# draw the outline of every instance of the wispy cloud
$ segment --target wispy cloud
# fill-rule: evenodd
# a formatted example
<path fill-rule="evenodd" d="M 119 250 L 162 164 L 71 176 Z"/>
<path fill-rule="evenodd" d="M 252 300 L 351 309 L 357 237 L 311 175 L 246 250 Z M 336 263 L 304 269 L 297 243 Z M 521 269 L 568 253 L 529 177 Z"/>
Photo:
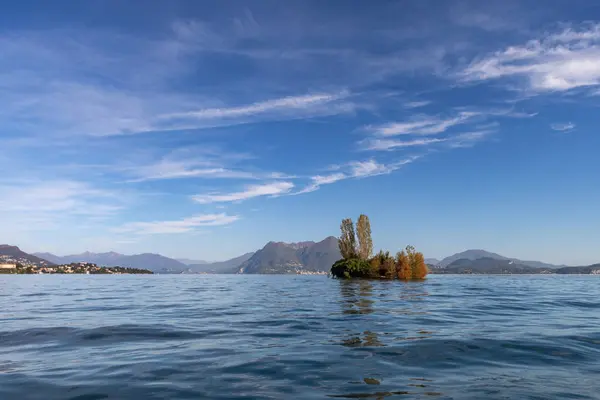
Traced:
<path fill-rule="evenodd" d="M 479 142 L 484 140 L 497 131 L 493 129 L 481 129 L 481 130 L 466 132 L 456 135 L 450 138 L 447 143 L 450 148 L 467 148 L 472 147 Z"/>
<path fill-rule="evenodd" d="M 424 107 L 432 103 L 430 102 L 432 101 L 414 101 L 412 102 L 408 102 L 404 104 L 404 107 L 410 109 L 419 108 Z"/>
<path fill-rule="evenodd" d="M 206 144 L 202 146 L 188 146 L 169 150 L 167 154 L 162 155 L 158 160 L 156 156 L 143 155 L 143 158 L 115 167 L 118 171 L 126 174 L 131 177 L 127 182 L 138 182 L 195 178 L 202 179 L 213 179 L 278 180 L 293 179 L 291 175 L 280 172 L 273 172 L 263 171 L 251 166 L 251 162 L 257 157 L 247 152 L 243 153 L 233 152 L 220 146 L 212 146 Z"/>
<path fill-rule="evenodd" d="M 557 131 L 564 132 L 573 130 L 576 126 L 574 123 L 570 122 L 568 123 L 555 123 L 550 125 L 551 129 L 555 131 Z"/>
<path fill-rule="evenodd" d="M 132 172 L 138 177 L 129 181 L 131 182 L 140 182 L 154 180 L 160 180 L 190 178 L 225 179 L 231 178 L 246 179 L 254 179 L 258 177 L 250 172 L 230 169 L 214 165 L 205 161 L 199 160 L 182 160 L 178 161 L 172 160 L 162 160 L 155 164 L 145 166 L 135 167 Z"/>
<path fill-rule="evenodd" d="M 185 233 L 193 231 L 200 227 L 217 226 L 228 225 L 238 220 L 240 216 L 234 215 L 228 215 L 224 213 L 218 214 L 200 214 L 179 220 L 165 221 L 139 222 L 131 222 L 114 229 L 115 232 L 125 234 L 145 235 L 166 234 L 174 234 Z"/>
<path fill-rule="evenodd" d="M 366 128 L 376 135 L 383 136 L 410 135 L 433 135 L 442 133 L 452 127 L 465 123 L 471 119 L 480 115 L 478 112 L 467 111 L 463 111 L 452 117 L 448 118 L 442 118 L 435 116 L 419 115 L 407 121 L 390 123 L 378 126 Z"/>
<path fill-rule="evenodd" d="M 76 219 L 80 221 L 99 220 L 108 218 L 116 214 L 123 209 L 122 199 L 113 192 L 95 188 L 86 183 L 75 181 L 62 180 L 60 181 L 23 181 L 0 184 L 0 219 L 17 229 L 44 229 L 54 227 L 62 221 Z"/>
<path fill-rule="evenodd" d="M 241 201 L 257 197 L 282 195 L 287 193 L 294 187 L 294 183 L 282 181 L 284 182 L 274 182 L 257 185 L 249 185 L 242 191 L 224 194 L 220 194 L 216 193 L 195 195 L 191 198 L 196 202 L 202 204 L 217 203 Z"/>
<path fill-rule="evenodd" d="M 522 77 L 527 79 L 527 88 L 535 92 L 552 91 L 563 91 L 575 88 L 600 85 L 600 24 L 584 24 L 553 33 L 547 34 L 541 38 L 530 41 L 524 45 L 512 46 L 472 62 L 461 74 L 463 79 L 467 81 L 480 81 L 510 77 Z"/>
<path fill-rule="evenodd" d="M 340 92 L 342 93 L 330 94 L 322 93 L 296 96 L 292 96 L 258 102 L 247 105 L 231 107 L 202 109 L 195 111 L 162 115 L 160 119 L 184 118 L 188 118 L 200 120 L 205 120 L 231 118 L 235 118 L 265 114 L 270 112 L 296 110 L 297 111 L 315 111 L 313 107 L 322 106 L 347 96 L 348 92 Z"/>
<path fill-rule="evenodd" d="M 335 169 L 342 170 L 345 172 L 339 172 L 327 175 L 318 175 L 311 177 L 311 182 L 301 190 L 289 194 L 295 195 L 313 192 L 317 190 L 324 185 L 332 184 L 339 181 L 356 178 L 365 178 L 380 175 L 389 174 L 405 165 L 417 160 L 419 156 L 415 156 L 406 158 L 394 163 L 386 164 L 380 163 L 373 159 L 362 161 L 355 161 L 342 165 L 335 166 Z"/>
<path fill-rule="evenodd" d="M 424 139 L 405 140 L 385 139 L 367 139 L 360 142 L 361 149 L 366 150 L 382 151 L 383 150 L 392 150 L 397 148 L 416 147 L 426 146 L 446 141 L 447 139 L 434 138 Z"/>
<path fill-rule="evenodd" d="M 202 24 L 178 24 L 173 36 L 162 40 L 148 39 L 111 32 L 88 29 L 79 31 L 55 30 L 42 35 L 38 32 L 22 32 L 4 36 L 0 42 L 0 51 L 5 57 L 0 63 L 0 88 L 0 103 L 5 105 L 0 112 L 0 123 L 16 132 L 41 136 L 106 136 L 165 131 L 201 129 L 267 120 L 284 120 L 327 116 L 354 112 L 355 106 L 349 98 L 351 92 L 338 88 L 328 92 L 297 93 L 297 90 L 253 90 L 240 96 L 230 88 L 225 89 L 218 83 L 211 85 L 209 94 L 179 90 L 172 85 L 173 81 L 184 78 L 196 66 L 190 55 L 203 51 L 196 41 L 203 35 L 196 36 L 194 43 L 184 40 L 187 32 L 197 32 Z M 219 45 L 216 37 L 208 40 L 212 46 Z M 15 70 L 14 62 L 21 67 Z"/>

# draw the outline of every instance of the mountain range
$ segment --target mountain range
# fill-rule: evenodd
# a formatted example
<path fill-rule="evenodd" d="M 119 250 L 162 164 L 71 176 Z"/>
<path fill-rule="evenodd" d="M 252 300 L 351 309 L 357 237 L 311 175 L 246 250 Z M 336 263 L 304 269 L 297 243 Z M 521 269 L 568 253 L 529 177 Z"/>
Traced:
<path fill-rule="evenodd" d="M 341 258 L 336 237 L 329 237 L 317 243 L 311 241 L 295 243 L 269 242 L 261 249 L 255 252 L 250 252 L 226 261 L 209 263 L 203 262 L 187 265 L 180 261 L 194 261 L 192 260 L 177 260 L 154 254 L 125 255 L 113 252 L 103 253 L 95 253 L 87 252 L 79 254 L 64 256 L 59 256 L 49 253 L 35 253 L 36 256 L 56 264 L 66 264 L 74 262 L 87 262 L 105 266 L 119 266 L 133 268 L 145 268 L 157 273 L 197 273 L 230 274 L 240 273 L 249 274 L 257 274 L 264 273 L 277 274 L 296 273 L 300 271 L 311 272 L 328 272 L 334 262 Z"/>
<path fill-rule="evenodd" d="M 474 259 L 475 260 L 463 258 L 456 260 L 444 267 L 439 266 L 430 268 L 430 272 L 436 274 L 533 274 L 600 274 L 600 264 L 578 267 L 537 267 L 514 261 L 511 259 L 501 259 L 486 257 Z"/>
<path fill-rule="evenodd" d="M 197 261 L 188 259 L 173 259 L 157 254 L 148 253 L 133 255 L 126 255 L 114 252 L 100 253 L 87 252 L 68 256 L 59 256 L 49 253 L 34 253 L 33 255 L 22 252 L 17 246 L 0 245 L 0 256 L 19 258 L 35 263 L 43 263 L 45 259 L 50 264 L 66 264 L 74 262 L 87 262 L 105 266 L 119 266 L 133 268 L 149 269 L 156 273 L 262 274 L 283 274 L 309 272 L 328 272 L 332 264 L 341 258 L 336 237 L 328 237 L 320 242 L 311 241 L 292 243 L 271 241 L 255 252 L 250 252 L 226 261 L 214 262 Z M 480 249 L 473 249 L 458 253 L 440 260 L 430 258 L 426 260 L 432 273 L 480 273 L 487 274 L 510 273 L 568 273 L 594 271 L 597 266 L 569 267 L 536 261 L 528 261 L 507 257 Z"/>

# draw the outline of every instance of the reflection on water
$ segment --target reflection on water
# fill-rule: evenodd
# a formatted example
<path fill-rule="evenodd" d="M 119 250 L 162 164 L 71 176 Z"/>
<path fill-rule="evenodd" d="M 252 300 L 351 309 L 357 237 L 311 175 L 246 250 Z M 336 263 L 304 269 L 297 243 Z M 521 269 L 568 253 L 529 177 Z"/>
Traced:
<path fill-rule="evenodd" d="M 398 282 L 355 280 L 342 281 L 339 284 L 340 295 L 339 302 L 342 312 L 350 326 L 353 321 L 364 330 L 345 333 L 340 342 L 343 347 L 354 348 L 358 351 L 373 350 L 380 347 L 394 346 L 395 350 L 388 353 L 401 358 L 405 352 L 397 343 L 432 338 L 433 331 L 420 328 L 412 323 L 404 326 L 400 324 L 394 325 L 395 330 L 381 330 L 381 316 L 396 315 L 396 319 L 406 316 L 424 315 L 428 314 L 426 301 L 429 294 L 423 282 Z M 409 378 L 407 382 L 403 382 L 397 390 L 368 392 L 369 391 L 354 391 L 343 394 L 332 394 L 328 397 L 354 399 L 367 398 L 382 399 L 392 396 L 442 396 L 441 392 L 430 390 L 432 379 L 418 378 Z M 373 377 L 364 377 L 362 381 L 351 383 L 363 385 L 381 385 L 381 380 Z"/>
<path fill-rule="evenodd" d="M 425 285 L 421 281 L 413 282 L 399 282 L 356 280 L 339 280 L 340 295 L 339 302 L 344 315 L 390 314 L 411 316 L 420 315 L 426 315 L 428 311 L 426 300 L 429 295 Z M 381 335 L 388 337 L 390 341 L 419 340 L 431 337 L 434 332 L 430 330 L 420 329 L 410 330 L 404 329 L 401 334 L 396 330 L 392 332 L 378 332 L 376 328 L 377 318 L 360 318 L 362 325 L 366 325 L 367 329 L 357 332 L 351 332 L 345 335 L 341 342 L 346 347 L 366 347 L 371 346 L 382 347 L 387 345 L 380 339 Z M 377 286 L 377 290 L 375 290 L 374 282 Z M 382 307 L 377 307 L 378 302 Z"/>
<path fill-rule="evenodd" d="M 340 283 L 340 300 L 344 314 L 369 314 L 373 312 L 372 306 L 374 302 L 371 298 L 373 295 L 373 286 L 369 281 L 363 280 L 354 281 L 348 280 L 342 280 Z"/>

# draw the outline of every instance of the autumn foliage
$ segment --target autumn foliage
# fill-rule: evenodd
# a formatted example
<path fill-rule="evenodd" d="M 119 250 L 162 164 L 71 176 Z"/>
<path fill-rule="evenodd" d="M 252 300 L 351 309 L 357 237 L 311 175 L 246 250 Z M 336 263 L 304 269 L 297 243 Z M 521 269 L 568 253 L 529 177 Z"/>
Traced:
<path fill-rule="evenodd" d="M 355 231 L 352 219 L 348 218 L 343 220 L 341 224 L 341 235 L 338 241 L 340 251 L 343 258 L 335 263 L 331 270 L 332 276 L 340 278 L 365 278 L 411 280 L 420 280 L 425 278 L 428 272 L 422 253 L 415 251 L 414 247 L 408 246 L 394 257 L 388 252 L 381 251 L 371 257 L 373 246 L 371 235 L 370 221 L 366 215 L 360 215 Z"/>

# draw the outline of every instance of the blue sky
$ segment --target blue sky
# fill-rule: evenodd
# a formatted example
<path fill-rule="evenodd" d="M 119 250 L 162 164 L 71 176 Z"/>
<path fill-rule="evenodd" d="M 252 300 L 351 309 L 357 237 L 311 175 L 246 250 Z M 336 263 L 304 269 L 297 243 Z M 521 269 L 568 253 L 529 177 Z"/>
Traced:
<path fill-rule="evenodd" d="M 213 260 L 229 258 L 262 247 L 268 240 L 291 241 L 318 240 L 337 233 L 340 219 L 365 213 L 371 217 L 375 246 L 393 251 L 412 243 L 428 257 L 441 257 L 470 248 L 482 248 L 515 257 L 581 265 L 600 261 L 600 134 L 600 4 L 593 1 L 327 1 L 284 2 L 278 1 L 144 1 L 55 1 L 7 3 L 0 17 L 0 240 L 28 250 L 63 254 L 87 251 L 154 252 L 170 256 Z"/>

